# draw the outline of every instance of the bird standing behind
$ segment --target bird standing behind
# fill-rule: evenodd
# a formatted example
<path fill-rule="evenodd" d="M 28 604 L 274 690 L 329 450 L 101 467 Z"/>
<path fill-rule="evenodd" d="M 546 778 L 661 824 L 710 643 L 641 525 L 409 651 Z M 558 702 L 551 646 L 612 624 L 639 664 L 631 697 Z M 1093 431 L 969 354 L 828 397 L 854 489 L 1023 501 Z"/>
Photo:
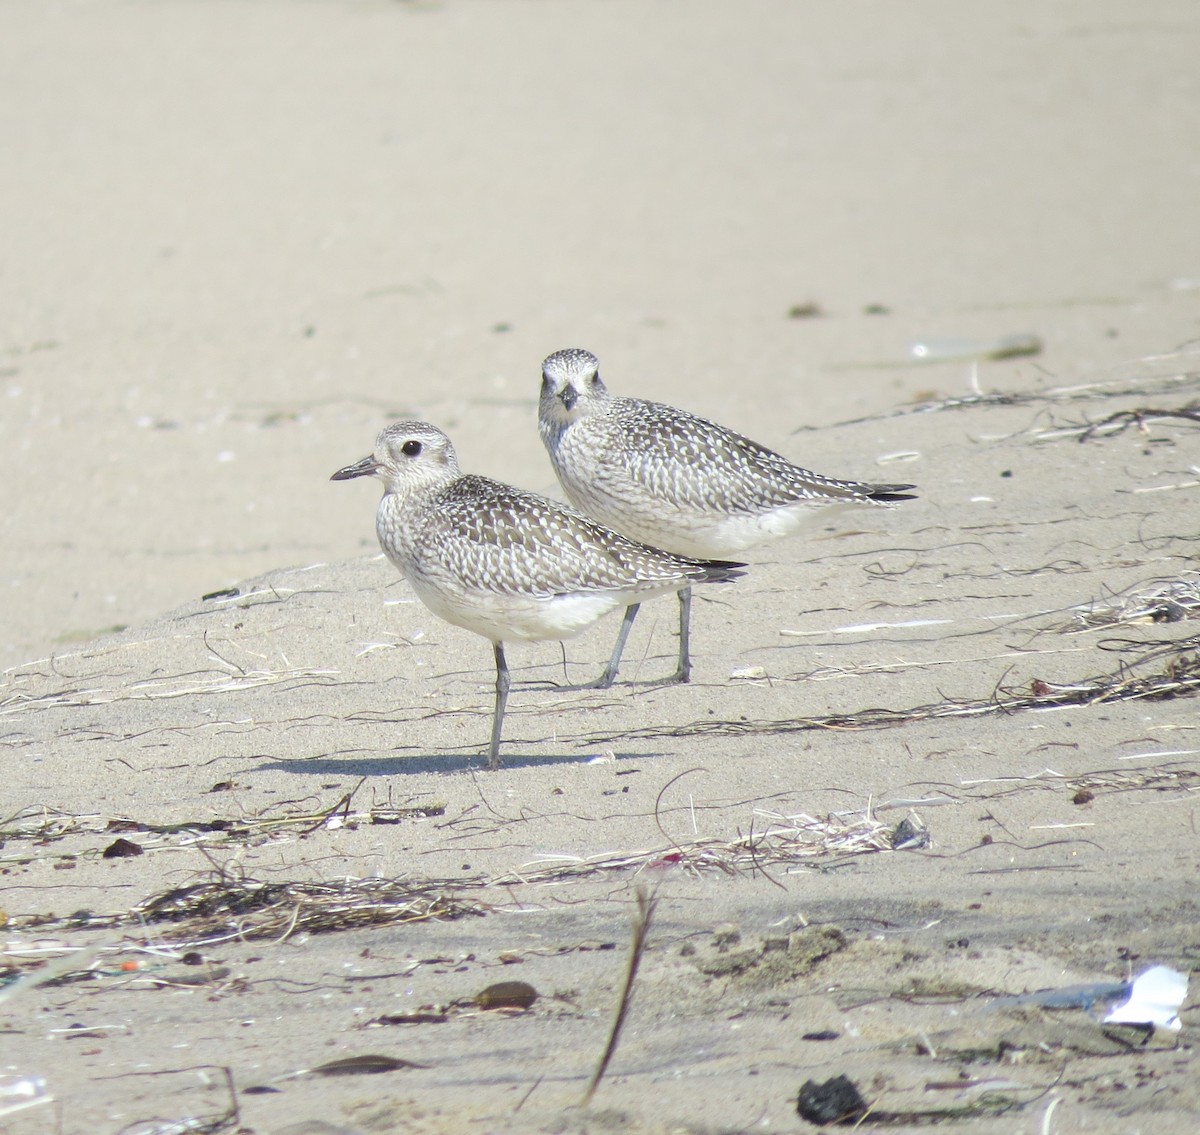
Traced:
<path fill-rule="evenodd" d="M 543 363 L 539 411 L 539 432 L 564 491 L 574 505 L 599 522 L 627 536 L 677 554 L 696 557 L 722 557 L 792 533 L 819 516 L 848 507 L 886 505 L 913 498 L 912 485 L 862 483 L 825 477 L 797 466 L 775 452 L 723 426 L 670 406 L 646 400 L 612 396 L 600 379 L 598 359 L 585 349 L 566 349 L 548 356 Z M 680 588 L 680 655 L 674 682 L 689 680 L 690 588 Z M 595 686 L 604 687 L 614 681 L 625 641 L 638 608 L 629 607 L 611 660 Z"/>

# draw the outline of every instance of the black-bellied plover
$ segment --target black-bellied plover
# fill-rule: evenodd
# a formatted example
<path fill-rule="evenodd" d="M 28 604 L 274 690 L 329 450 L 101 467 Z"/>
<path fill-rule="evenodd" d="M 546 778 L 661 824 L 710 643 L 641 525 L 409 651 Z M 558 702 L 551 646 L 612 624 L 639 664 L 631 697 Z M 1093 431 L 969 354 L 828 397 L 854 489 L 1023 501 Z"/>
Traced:
<path fill-rule="evenodd" d="M 482 476 L 462 474 L 450 439 L 436 427 L 420 421 L 400 421 L 379 433 L 373 454 L 332 474 L 333 481 L 373 475 L 383 481 L 384 493 L 377 510 L 376 529 L 383 550 L 409 582 L 416 595 L 435 615 L 492 641 L 496 670 L 496 694 L 488 766 L 498 766 L 502 724 L 510 683 L 503 643 L 512 640 L 563 640 L 585 629 L 608 612 L 700 582 L 726 582 L 742 575 L 741 564 L 667 553 L 613 532 L 572 508 Z"/>
<path fill-rule="evenodd" d="M 888 504 L 912 498 L 912 485 L 862 483 L 825 477 L 797 466 L 771 450 L 723 426 L 671 406 L 635 398 L 612 397 L 599 377 L 598 359 L 585 349 L 566 349 L 544 359 L 539 407 L 539 431 L 562 487 L 573 504 L 603 524 L 637 540 L 683 555 L 704 558 L 725 556 L 794 532 L 814 517 L 839 508 Z M 680 648 L 678 669 L 671 681 L 687 681 L 690 674 L 689 648 L 690 588 L 680 590 Z M 627 611 L 611 661 L 595 685 L 603 687 L 614 681 L 627 634 L 638 609 L 635 603 Z"/>

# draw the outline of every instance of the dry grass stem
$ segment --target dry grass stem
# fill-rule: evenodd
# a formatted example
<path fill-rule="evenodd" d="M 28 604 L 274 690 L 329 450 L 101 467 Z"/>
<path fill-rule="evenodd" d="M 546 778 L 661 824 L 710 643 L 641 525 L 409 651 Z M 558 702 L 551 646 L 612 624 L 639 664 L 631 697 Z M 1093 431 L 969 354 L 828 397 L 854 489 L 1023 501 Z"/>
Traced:
<path fill-rule="evenodd" d="M 590 1103 L 619 1043 L 620 1037 L 632 1000 L 632 994 L 641 960 L 646 948 L 646 942 L 657 905 L 658 899 L 640 886 L 636 892 L 637 907 L 632 928 L 632 939 L 626 973 L 619 998 L 617 1010 L 605 1049 L 581 1101 L 581 1106 L 586 1106 Z"/>

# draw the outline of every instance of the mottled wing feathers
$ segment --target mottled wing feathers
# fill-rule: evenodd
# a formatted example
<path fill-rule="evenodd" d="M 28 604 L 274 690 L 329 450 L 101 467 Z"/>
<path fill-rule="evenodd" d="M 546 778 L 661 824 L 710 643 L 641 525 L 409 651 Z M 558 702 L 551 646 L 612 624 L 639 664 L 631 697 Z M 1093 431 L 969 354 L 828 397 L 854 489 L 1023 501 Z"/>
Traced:
<path fill-rule="evenodd" d="M 754 514 L 809 498 L 815 503 L 828 504 L 909 499 L 902 493 L 912 485 L 873 486 L 826 477 L 795 466 L 777 453 L 725 427 L 666 405 L 637 399 L 614 398 L 603 418 L 606 436 L 597 477 L 612 492 L 619 496 L 621 483 L 640 482 L 658 499 L 684 507 L 727 513 Z"/>
<path fill-rule="evenodd" d="M 417 542 L 465 584 L 483 590 L 543 597 L 581 592 L 655 590 L 676 580 L 727 580 L 739 577 L 742 564 L 692 560 L 650 548 L 597 525 L 572 508 L 478 475 L 462 475 L 435 492 L 426 513 L 426 529 Z"/>

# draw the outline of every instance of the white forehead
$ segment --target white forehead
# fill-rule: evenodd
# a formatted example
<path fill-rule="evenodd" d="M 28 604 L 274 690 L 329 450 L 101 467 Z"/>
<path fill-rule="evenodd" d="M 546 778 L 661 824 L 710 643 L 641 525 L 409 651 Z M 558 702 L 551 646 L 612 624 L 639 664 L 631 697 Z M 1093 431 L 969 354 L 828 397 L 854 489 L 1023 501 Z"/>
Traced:
<path fill-rule="evenodd" d="M 587 378 L 596 373 L 598 368 L 598 360 L 594 355 L 583 349 L 573 348 L 556 352 L 547 357 L 543 364 L 543 375 L 552 380 L 560 382 L 570 382 L 582 378 Z"/>

